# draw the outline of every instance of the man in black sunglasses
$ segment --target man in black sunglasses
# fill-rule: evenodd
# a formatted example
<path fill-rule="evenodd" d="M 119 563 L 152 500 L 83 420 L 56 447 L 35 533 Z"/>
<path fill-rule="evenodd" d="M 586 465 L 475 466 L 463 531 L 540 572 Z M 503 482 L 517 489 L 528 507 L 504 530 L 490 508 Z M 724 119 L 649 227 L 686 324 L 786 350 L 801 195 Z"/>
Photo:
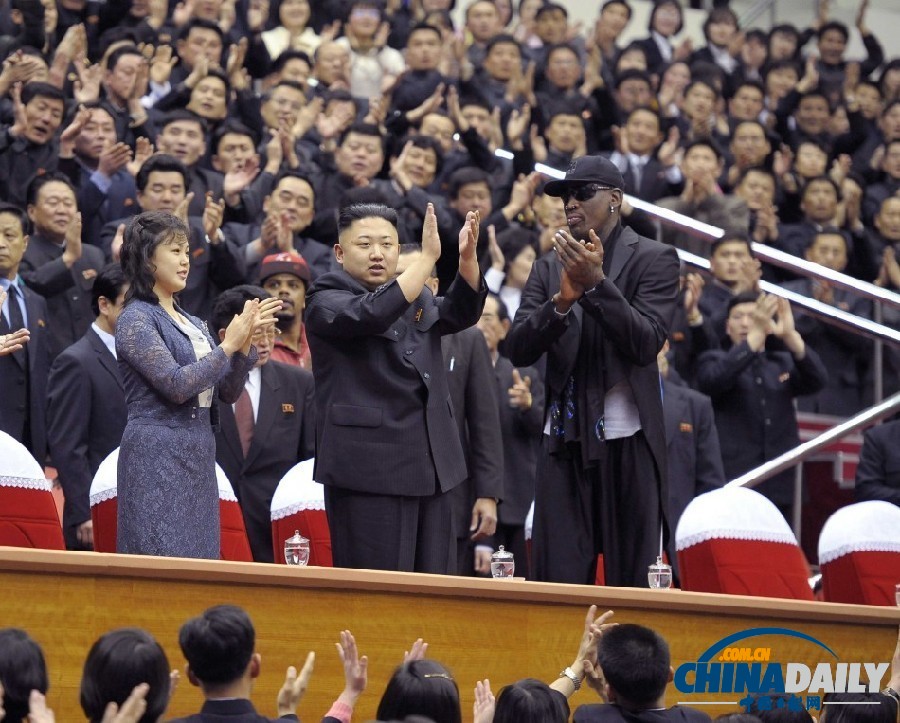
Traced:
<path fill-rule="evenodd" d="M 554 234 L 554 251 L 535 262 L 507 341 L 509 357 L 515 365 L 533 364 L 546 352 L 547 417 L 544 432 L 545 452 L 538 461 L 533 540 L 533 572 L 537 580 L 587 584 L 594 583 L 598 553 L 602 553 L 606 585 L 646 587 L 648 565 L 656 561 L 666 530 L 665 437 L 660 382 L 655 357 L 665 341 L 677 303 L 679 264 L 674 248 L 640 236 L 620 223 L 623 177 L 612 162 L 599 156 L 584 156 L 571 163 L 564 179 L 546 183 L 545 193 L 564 199 L 568 227 Z"/>

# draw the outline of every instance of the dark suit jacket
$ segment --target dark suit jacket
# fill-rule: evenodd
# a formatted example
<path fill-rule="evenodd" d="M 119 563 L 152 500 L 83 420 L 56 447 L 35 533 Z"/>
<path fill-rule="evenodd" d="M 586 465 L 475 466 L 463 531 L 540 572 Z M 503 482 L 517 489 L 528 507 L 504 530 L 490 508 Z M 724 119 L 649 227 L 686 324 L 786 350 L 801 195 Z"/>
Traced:
<path fill-rule="evenodd" d="M 225 721 L 232 723 L 266 723 L 272 721 L 295 721 L 300 719 L 295 715 L 288 715 L 275 719 L 268 718 L 257 713 L 251 701 L 246 699 L 231 699 L 227 700 L 206 700 L 200 712 L 183 718 L 171 719 L 170 723 L 215 723 Z M 322 721 L 335 720 L 326 718 Z"/>
<path fill-rule="evenodd" d="M 243 455 L 232 405 L 220 405 L 220 428 L 216 434 L 217 461 L 231 482 L 241 505 L 254 560 L 261 562 L 274 562 L 270 512 L 272 498 L 280 480 L 295 464 L 315 455 L 315 414 L 312 373 L 299 368 L 270 361 L 261 367 L 261 393 L 253 438 L 246 460 Z"/>
<path fill-rule="evenodd" d="M 26 433 L 30 435 L 30 444 L 25 444 L 37 461 L 43 465 L 47 454 L 46 423 L 47 381 L 51 360 L 49 352 L 49 316 L 45 299 L 21 283 L 17 287 L 23 293 L 26 304 L 27 326 L 31 335 L 27 347 L 28 369 L 22 367 L 19 354 L 0 356 L 0 429 L 22 443 L 28 442 Z"/>
<path fill-rule="evenodd" d="M 50 317 L 50 353 L 53 358 L 84 335 L 94 319 L 91 303 L 91 291 L 96 274 L 105 264 L 103 254 L 95 247 L 88 245 L 83 246 L 81 258 L 67 270 L 62 260 L 63 248 L 36 233 L 30 236 L 28 246 L 23 257 L 20 272 L 26 283 L 45 297 Z M 52 289 L 56 280 L 65 283 L 65 288 Z"/>
<path fill-rule="evenodd" d="M 494 367 L 494 378 L 499 399 L 500 421 L 504 454 L 504 474 L 503 499 L 498 508 L 498 518 L 501 523 L 509 525 L 523 525 L 534 497 L 536 462 L 544 422 L 545 400 L 544 384 L 537 369 L 530 367 L 518 368 L 521 378 L 529 377 L 531 381 L 532 407 L 524 411 L 510 406 L 508 402 L 508 391 L 513 385 L 513 364 L 505 357 L 499 355 Z"/>
<path fill-rule="evenodd" d="M 664 380 L 663 396 L 667 447 L 669 496 L 668 501 L 669 522 L 672 530 L 676 528 L 681 515 L 690 501 L 698 495 L 723 486 L 725 481 L 718 435 L 711 401 L 708 397 L 687 387 Z"/>
<path fill-rule="evenodd" d="M 470 534 L 471 509 L 476 498 L 494 498 L 499 500 L 504 497 L 503 480 L 504 459 L 499 418 L 499 404 L 492 378 L 492 364 L 484 337 L 479 328 L 471 327 L 456 334 L 444 336 L 441 341 L 444 362 L 453 410 L 466 459 L 468 474 L 465 483 L 454 488 L 450 493 L 456 538 L 467 538 Z"/>
<path fill-rule="evenodd" d="M 857 501 L 884 500 L 900 506 L 900 419 L 868 429 L 864 434 L 864 441 L 857 468 L 855 495 Z"/>
<path fill-rule="evenodd" d="M 315 366 L 317 438 L 315 481 L 355 491 L 392 495 L 427 496 L 454 488 L 468 475 L 451 404 L 439 337 L 476 324 L 487 292 L 483 280 L 477 293 L 459 276 L 444 297 L 435 298 L 426 288 L 412 304 L 407 302 L 398 284 L 392 281 L 371 292 L 342 270 L 322 275 L 311 287 L 307 296 L 306 329 Z"/>
<path fill-rule="evenodd" d="M 543 353 L 547 353 L 546 390 L 549 400 L 559 400 L 570 376 L 575 372 L 584 323 L 596 324 L 604 342 L 602 363 L 608 373 L 628 381 L 638 408 L 641 426 L 663 481 L 662 500 L 665 496 L 666 445 L 656 356 L 666 339 L 675 308 L 679 282 L 679 262 L 674 248 L 637 235 L 630 229 L 624 228 L 617 239 L 606 279 L 584 295 L 566 316 L 557 315 L 551 298 L 559 291 L 561 264 L 556 254 L 547 254 L 536 261 L 525 287 L 514 324 L 507 338 L 507 352 L 513 365 L 533 365 Z M 591 420 L 603 417 L 602 399 L 592 399 L 579 392 L 578 402 L 588 405 Z M 582 443 L 593 440 L 592 435 L 582 433 Z"/>
<path fill-rule="evenodd" d="M 303 257 L 309 267 L 313 279 L 320 275 L 340 267 L 336 263 L 332 247 L 308 237 L 297 234 L 293 235 L 293 244 L 295 251 Z M 260 237 L 261 227 L 259 223 L 248 224 L 228 223 L 223 228 L 223 232 L 227 240 L 233 243 L 241 252 L 245 252 L 245 247 Z M 260 260 L 246 263 L 246 278 L 251 282 L 255 283 L 259 277 Z"/>
<path fill-rule="evenodd" d="M 67 546 L 77 547 L 75 527 L 90 519 L 89 493 L 92 480 L 100 464 L 120 443 L 127 417 L 127 408 L 117 360 L 92 328 L 83 337 L 57 357 L 51 369 L 48 388 L 47 434 L 50 454 L 65 495 L 63 525 Z"/>

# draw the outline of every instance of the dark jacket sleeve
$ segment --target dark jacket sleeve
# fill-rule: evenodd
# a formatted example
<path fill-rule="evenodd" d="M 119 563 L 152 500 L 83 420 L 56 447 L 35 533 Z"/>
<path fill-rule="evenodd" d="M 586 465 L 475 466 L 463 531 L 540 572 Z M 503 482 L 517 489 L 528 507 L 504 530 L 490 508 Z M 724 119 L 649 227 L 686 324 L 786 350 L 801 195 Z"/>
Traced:
<path fill-rule="evenodd" d="M 465 404 L 468 432 L 468 453 L 469 475 L 476 499 L 488 497 L 499 499 L 503 497 L 503 449 L 497 397 L 494 391 L 493 367 L 488 349 L 480 332 L 473 331 L 472 350 L 465 394 Z"/>

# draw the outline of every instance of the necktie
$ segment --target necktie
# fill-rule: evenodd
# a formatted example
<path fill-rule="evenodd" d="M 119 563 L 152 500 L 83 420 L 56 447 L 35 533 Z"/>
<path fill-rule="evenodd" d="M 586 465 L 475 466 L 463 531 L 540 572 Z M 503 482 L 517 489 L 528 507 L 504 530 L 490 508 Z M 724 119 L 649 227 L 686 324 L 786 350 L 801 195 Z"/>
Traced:
<path fill-rule="evenodd" d="M 634 157 L 632 163 L 632 171 L 634 178 L 635 186 L 634 191 L 635 195 L 640 195 L 643 171 L 645 163 L 640 157 Z"/>
<path fill-rule="evenodd" d="M 7 299 L 9 318 L 9 332 L 15 332 L 25 327 L 25 323 L 19 301 L 19 294 L 21 293 L 14 284 L 11 284 L 8 291 L 8 299 Z M 23 365 L 27 358 L 27 345 L 21 350 L 14 353 L 14 357 Z"/>
<path fill-rule="evenodd" d="M 253 439 L 255 425 L 251 400 L 248 392 L 245 386 L 235 405 L 235 419 L 241 444 L 243 455 L 246 458 Z"/>

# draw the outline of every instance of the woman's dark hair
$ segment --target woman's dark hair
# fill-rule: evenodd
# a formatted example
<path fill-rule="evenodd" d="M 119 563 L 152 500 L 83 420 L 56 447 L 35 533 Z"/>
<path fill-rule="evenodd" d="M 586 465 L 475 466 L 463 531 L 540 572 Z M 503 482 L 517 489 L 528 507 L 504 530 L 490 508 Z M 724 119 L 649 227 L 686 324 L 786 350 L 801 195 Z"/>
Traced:
<path fill-rule="evenodd" d="M 130 287 L 126 295 L 126 303 L 135 298 L 152 303 L 158 303 L 158 297 L 153 290 L 155 266 L 152 261 L 153 254 L 160 244 L 167 243 L 179 235 L 190 238 L 190 230 L 181 220 L 168 212 L 158 211 L 143 212 L 132 218 L 126 227 L 120 257 L 122 268 Z"/>
<path fill-rule="evenodd" d="M 722 7 L 715 7 L 709 13 L 702 27 L 703 35 L 709 43 L 709 29 L 712 24 L 731 21 L 735 28 L 739 30 L 739 23 L 737 15 L 731 8 L 726 6 Z"/>
<path fill-rule="evenodd" d="M 150 687 L 146 697 L 147 708 L 140 723 L 154 723 L 164 714 L 170 695 L 170 670 L 168 661 L 162 648 L 150 634 L 139 628 L 123 628 L 107 632 L 96 641 L 89 652 L 84 665 L 80 694 L 81 707 L 91 723 L 97 723 L 102 720 L 107 705 L 111 702 L 121 705 L 131 694 L 135 686 L 146 682 Z"/>
<path fill-rule="evenodd" d="M 552 690 L 546 683 L 532 678 L 527 678 L 506 686 L 498 693 L 493 721 L 497 723 L 566 723 L 569 718 L 569 708 L 565 698 L 562 694 Z"/>
<path fill-rule="evenodd" d="M 523 229 L 510 230 L 502 234 L 498 242 L 505 257 L 504 272 L 508 273 L 510 267 L 517 257 L 528 247 L 532 248 L 535 252 L 536 259 L 540 254 L 538 241 L 532 234 Z"/>
<path fill-rule="evenodd" d="M 4 690 L 3 702 L 6 716 L 2 720 L 17 723 L 27 716 L 29 711 L 29 697 L 32 690 L 37 690 L 45 695 L 49 685 L 45 661 L 41 647 L 25 631 L 17 628 L 0 629 L 0 682 Z"/>
<path fill-rule="evenodd" d="M 398 667 L 390 679 L 377 709 L 377 719 L 383 721 L 400 720 L 409 715 L 418 715 L 427 716 L 437 723 L 461 723 L 461 714 L 458 689 L 456 684 L 445 667 L 435 661 L 426 659 L 408 662 Z"/>
<path fill-rule="evenodd" d="M 370 218 L 380 218 L 386 220 L 396 227 L 398 223 L 398 217 L 396 211 L 391 207 L 384 205 L 372 203 L 357 203 L 340 209 L 338 217 L 338 232 L 341 233 L 352 225 L 354 221 Z"/>
<path fill-rule="evenodd" d="M 677 35 L 683 29 L 684 21 L 684 12 L 678 0 L 655 0 L 648 22 L 648 32 L 652 33 L 654 29 L 654 25 L 657 12 L 663 7 L 668 5 L 673 6 L 679 11 L 680 20 L 678 26 L 672 35 Z"/>

